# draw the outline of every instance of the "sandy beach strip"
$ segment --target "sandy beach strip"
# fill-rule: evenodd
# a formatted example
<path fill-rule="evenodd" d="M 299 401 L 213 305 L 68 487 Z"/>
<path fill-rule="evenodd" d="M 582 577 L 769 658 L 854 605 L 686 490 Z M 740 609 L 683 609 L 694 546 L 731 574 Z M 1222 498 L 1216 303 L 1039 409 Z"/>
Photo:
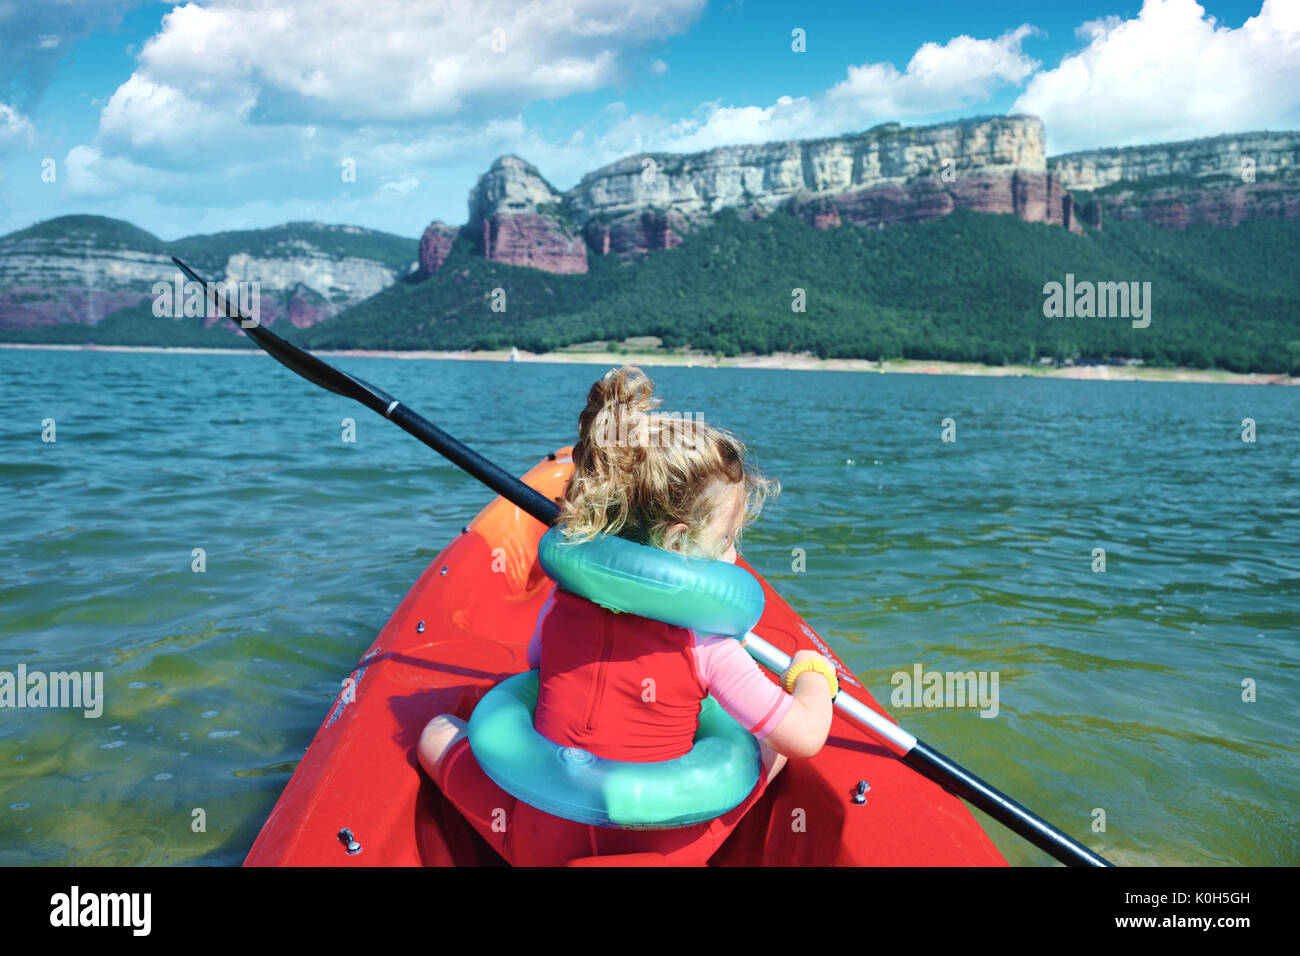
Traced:
<path fill-rule="evenodd" d="M 585 364 L 612 367 L 629 364 L 651 367 L 725 368 L 860 372 L 880 374 L 915 374 L 1050 378 L 1101 381 L 1136 381 L 1186 383 L 1298 385 L 1300 379 L 1280 374 L 1238 373 L 1216 370 L 1109 365 L 1078 365 L 1070 366 L 1020 365 L 992 366 L 980 364 L 922 360 L 890 360 L 883 363 L 861 359 L 822 359 L 811 355 L 784 353 L 719 357 L 701 353 L 645 352 L 622 352 L 571 350 L 535 354 L 521 350 L 517 354 L 518 363 Z M 321 350 L 312 353 L 324 357 L 511 362 L 511 351 L 365 350 Z M 0 343 L 0 349 L 25 350 L 167 353 L 199 355 L 266 355 L 260 349 Z"/>

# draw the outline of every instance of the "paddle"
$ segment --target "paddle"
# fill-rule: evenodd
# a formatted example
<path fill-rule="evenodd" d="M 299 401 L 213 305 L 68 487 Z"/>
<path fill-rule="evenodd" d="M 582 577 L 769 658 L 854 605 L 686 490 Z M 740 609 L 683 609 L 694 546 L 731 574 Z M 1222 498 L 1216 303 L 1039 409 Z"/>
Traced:
<path fill-rule="evenodd" d="M 252 319 L 232 312 L 229 301 L 210 288 L 208 283 L 176 257 L 172 257 L 174 263 L 191 279 L 201 284 L 217 306 L 264 350 L 284 366 L 317 385 L 338 395 L 355 400 L 388 419 L 546 525 L 552 524 L 557 512 L 556 504 L 464 445 L 383 391 L 362 380 L 331 366 L 256 324 L 247 325 Z"/>
<path fill-rule="evenodd" d="M 233 312 L 229 303 L 177 257 L 172 260 L 192 280 L 201 283 L 216 305 L 274 359 L 296 373 L 331 392 L 355 400 L 383 416 L 549 527 L 558 515 L 558 505 L 507 472 L 487 460 L 381 390 L 322 361 L 256 324 L 245 325 L 251 319 Z M 1069 865 L 1110 866 L 1109 862 L 856 699 L 841 690 L 833 704 L 842 717 L 877 740 L 915 770 L 973 804 L 1060 861 Z M 743 640 L 744 648 L 762 665 L 780 674 L 788 668 L 791 658 L 750 631 Z"/>

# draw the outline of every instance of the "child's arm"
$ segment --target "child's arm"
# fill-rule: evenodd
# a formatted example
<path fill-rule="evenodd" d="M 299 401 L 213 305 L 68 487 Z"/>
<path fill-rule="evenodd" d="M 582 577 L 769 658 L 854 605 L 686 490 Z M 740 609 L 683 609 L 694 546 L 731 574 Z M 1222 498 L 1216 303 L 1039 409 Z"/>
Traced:
<path fill-rule="evenodd" d="M 803 758 L 814 756 L 824 745 L 830 730 L 833 714 L 833 706 L 829 684 L 824 675 L 813 671 L 800 674 L 795 680 L 793 702 L 786 715 L 766 739 L 766 743 L 779 753 L 788 757 Z M 806 659 L 822 656 L 810 650 L 800 650 L 793 656 L 791 666 Z"/>
<path fill-rule="evenodd" d="M 791 757 L 808 757 L 817 753 L 824 744 L 830 728 L 832 709 L 828 683 L 822 674 L 801 675 L 796 679 L 794 695 L 788 694 L 767 678 L 761 668 L 735 639 L 720 637 L 697 638 L 696 650 L 699 673 L 709 691 L 729 715 L 778 753 Z M 792 664 L 817 655 L 810 651 L 799 651 L 793 659 Z"/>

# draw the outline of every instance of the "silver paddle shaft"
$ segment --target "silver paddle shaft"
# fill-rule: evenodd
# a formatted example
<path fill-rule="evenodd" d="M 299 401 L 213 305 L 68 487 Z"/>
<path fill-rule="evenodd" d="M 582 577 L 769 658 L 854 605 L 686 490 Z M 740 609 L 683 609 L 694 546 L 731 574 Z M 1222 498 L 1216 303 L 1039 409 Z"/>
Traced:
<path fill-rule="evenodd" d="M 834 698 L 834 707 L 847 721 L 881 743 L 913 769 L 978 807 L 1007 827 L 1067 865 L 1105 867 L 1113 865 L 1099 855 L 961 766 L 957 764 L 848 694 L 840 693 Z M 790 665 L 790 657 L 751 632 L 742 639 L 742 646 L 763 666 L 777 673 L 784 673 Z"/>
<path fill-rule="evenodd" d="M 917 738 L 861 702 L 845 693 L 840 693 L 835 698 L 833 704 L 836 711 L 849 722 L 886 746 L 891 752 L 901 757 L 907 755 L 916 746 Z M 761 665 L 778 674 L 784 673 L 790 666 L 791 658 L 783 652 L 750 631 L 742 640 L 742 646 Z"/>

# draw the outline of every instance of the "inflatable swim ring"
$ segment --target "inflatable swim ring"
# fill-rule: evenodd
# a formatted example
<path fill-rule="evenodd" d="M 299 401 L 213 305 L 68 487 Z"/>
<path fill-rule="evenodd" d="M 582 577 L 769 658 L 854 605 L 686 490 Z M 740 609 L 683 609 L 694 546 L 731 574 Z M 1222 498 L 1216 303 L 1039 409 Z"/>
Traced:
<path fill-rule="evenodd" d="M 551 742 L 533 728 L 533 714 L 538 698 L 539 672 L 529 670 L 499 683 L 477 704 L 469 723 L 470 745 L 475 758 L 487 776 L 508 793 L 530 805 L 555 816 L 597 826 L 619 828 L 674 828 L 714 819 L 743 802 L 757 781 L 762 762 L 757 741 L 709 696 L 702 703 L 697 734 L 691 751 L 677 759 L 653 762 L 630 762 L 601 759 L 584 750 Z"/>
<path fill-rule="evenodd" d="M 597 826 L 621 828 L 674 828 L 714 819 L 739 805 L 753 789 L 762 767 L 758 742 L 710 697 L 703 700 L 693 749 L 678 759 L 654 762 L 612 761 L 549 740 L 534 729 L 533 718 L 538 696 L 539 672 L 527 671 L 497 684 L 477 705 L 467 727 L 471 750 L 486 775 L 505 791 L 528 804 L 555 816 Z M 741 637 L 761 618 L 764 602 L 762 587 L 751 573 L 725 562 L 694 559 L 611 536 L 577 544 L 566 543 L 560 530 L 552 527 L 541 539 L 538 556 L 544 570 L 561 588 L 608 608 L 711 634 Z"/>

